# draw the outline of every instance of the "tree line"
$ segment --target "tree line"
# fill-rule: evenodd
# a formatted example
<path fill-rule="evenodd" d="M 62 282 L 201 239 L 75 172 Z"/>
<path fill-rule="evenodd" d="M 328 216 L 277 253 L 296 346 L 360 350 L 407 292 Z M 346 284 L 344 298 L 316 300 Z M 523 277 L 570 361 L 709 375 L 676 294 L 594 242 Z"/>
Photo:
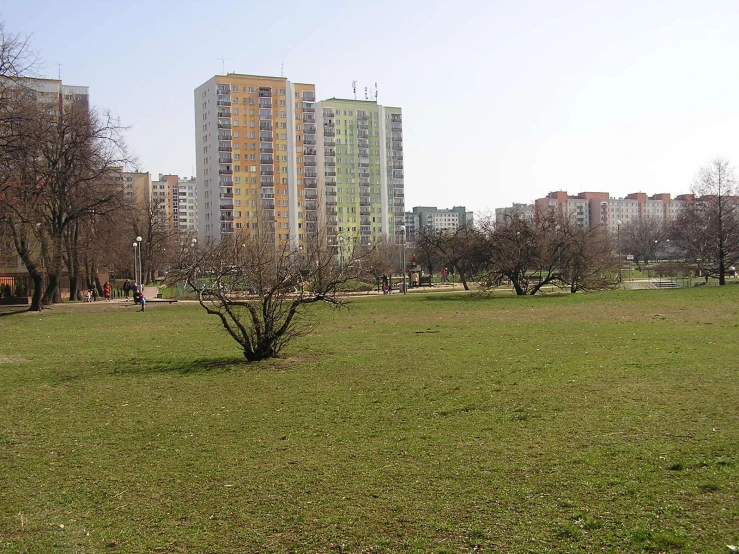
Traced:
<path fill-rule="evenodd" d="M 135 161 L 128 151 L 124 138 L 126 129 L 109 112 L 89 106 L 87 99 L 66 98 L 60 87 L 58 94 L 40 95 L 34 80 L 38 59 L 26 38 L 9 32 L 0 23 L 0 226 L 3 242 L 18 254 L 28 273 L 32 287 L 31 310 L 40 310 L 43 306 L 61 301 L 62 277 L 69 279 L 69 298 L 75 300 L 83 289 L 91 285 L 101 290 L 98 276 L 100 268 L 132 276 L 132 239 L 141 235 L 146 249 L 142 256 L 146 273 L 151 276 L 171 234 L 162 215 L 162 206 L 155 205 L 147 192 L 139 199 L 127 188 L 123 171 L 135 167 Z"/>

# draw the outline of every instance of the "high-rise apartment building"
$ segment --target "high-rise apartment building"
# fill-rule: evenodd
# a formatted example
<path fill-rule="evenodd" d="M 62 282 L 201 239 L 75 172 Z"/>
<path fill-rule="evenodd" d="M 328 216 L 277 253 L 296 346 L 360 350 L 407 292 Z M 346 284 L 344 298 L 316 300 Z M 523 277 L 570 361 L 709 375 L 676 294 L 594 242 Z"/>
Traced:
<path fill-rule="evenodd" d="M 322 117 L 318 152 L 319 172 L 319 202 L 321 206 L 321 223 L 325 228 L 328 240 L 351 249 L 376 242 L 383 238 L 394 238 L 397 243 L 401 240 L 404 211 L 404 172 L 402 112 L 401 108 L 383 106 L 374 101 L 331 98 L 317 103 L 317 113 Z"/>
<path fill-rule="evenodd" d="M 198 233 L 202 239 L 218 240 L 224 235 L 260 226 L 274 235 L 277 244 L 290 241 L 291 246 L 298 247 L 305 239 L 307 222 L 317 223 L 317 186 L 315 88 L 314 84 L 294 83 L 284 78 L 237 74 L 216 75 L 195 89 L 196 146 L 198 194 Z"/>
<path fill-rule="evenodd" d="M 402 112 L 400 108 L 381 106 L 375 101 L 350 100 L 333 98 L 316 103 L 315 84 L 294 83 L 282 77 L 230 74 L 213 77 L 195 90 L 198 203 L 198 230 L 201 238 L 215 240 L 225 235 L 260 226 L 274 234 L 276 244 L 287 244 L 296 249 L 320 230 L 328 243 L 353 248 L 371 243 L 381 237 L 400 239 L 404 210 L 404 181 Z"/>
<path fill-rule="evenodd" d="M 159 199 L 159 208 L 163 210 L 174 233 L 197 233 L 197 181 L 194 177 L 188 178 L 182 178 L 177 175 L 167 175 L 159 174 L 159 179 L 152 182 L 152 197 Z"/>

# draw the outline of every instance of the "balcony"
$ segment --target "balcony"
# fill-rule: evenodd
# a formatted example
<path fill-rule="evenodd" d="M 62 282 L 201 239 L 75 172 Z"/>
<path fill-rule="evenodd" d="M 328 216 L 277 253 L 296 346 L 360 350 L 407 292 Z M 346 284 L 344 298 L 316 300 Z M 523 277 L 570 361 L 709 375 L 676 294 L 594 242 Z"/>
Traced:
<path fill-rule="evenodd" d="M 260 163 L 263 164 L 270 164 L 270 165 L 274 163 L 274 158 L 271 156 L 260 156 Z"/>
<path fill-rule="evenodd" d="M 310 147 L 304 147 L 303 154 L 306 155 L 311 156 L 315 156 L 317 152 L 316 148 Z"/>
<path fill-rule="evenodd" d="M 328 157 L 335 157 L 335 150 L 328 149 L 330 150 L 325 150 L 325 156 Z"/>
<path fill-rule="evenodd" d="M 218 111 L 217 113 L 217 117 L 222 118 L 230 118 L 232 114 L 231 113 L 230 111 Z"/>
<path fill-rule="evenodd" d="M 232 152 L 232 147 L 230 146 L 223 146 L 219 145 L 218 147 L 218 151 L 221 152 Z"/>
<path fill-rule="evenodd" d="M 393 142 L 392 145 L 391 149 L 394 151 L 401 152 L 403 151 L 402 144 L 403 143 L 397 143 Z"/>
<path fill-rule="evenodd" d="M 217 106 L 231 106 L 231 102 L 230 99 L 226 100 L 225 99 L 223 100 L 219 99 L 217 102 Z"/>
<path fill-rule="evenodd" d="M 229 169 L 225 169 L 221 170 L 219 168 L 218 174 L 221 175 L 232 175 L 233 173 L 233 171 Z"/>
<path fill-rule="evenodd" d="M 233 160 L 231 157 L 219 157 L 218 162 L 219 160 L 219 164 L 231 164 Z M 180 191 L 180 194 L 185 194 L 184 191 Z"/>
<path fill-rule="evenodd" d="M 303 102 L 302 107 L 304 113 L 307 112 L 315 112 L 315 104 L 311 103 Z"/>
<path fill-rule="evenodd" d="M 328 128 L 324 128 L 324 136 L 333 137 L 335 136 L 335 130 L 333 129 Z"/>
<path fill-rule="evenodd" d="M 225 177 L 223 177 L 219 179 L 219 187 L 231 187 L 233 186 L 233 182 L 231 178 Z"/>
<path fill-rule="evenodd" d="M 357 124 L 358 129 L 368 129 L 369 127 L 368 123 L 365 121 L 358 121 Z"/>
<path fill-rule="evenodd" d="M 358 138 L 357 143 L 359 147 L 369 147 L 369 143 L 368 139 Z"/>
<path fill-rule="evenodd" d="M 316 131 L 316 126 L 314 125 L 304 125 L 303 130 L 305 134 L 315 135 Z"/>
<path fill-rule="evenodd" d="M 369 168 L 370 166 L 371 165 L 367 162 L 361 162 L 358 164 L 360 168 Z"/>
<path fill-rule="evenodd" d="M 310 113 L 304 113 L 302 116 L 302 121 L 305 123 L 315 123 L 315 119 L 314 114 Z"/>
<path fill-rule="evenodd" d="M 259 129 L 262 131 L 271 131 L 273 130 L 273 126 L 271 122 L 268 122 L 260 121 L 259 125 Z"/>
<path fill-rule="evenodd" d="M 362 206 L 370 206 L 371 204 L 370 200 L 364 199 L 360 199 L 359 203 L 361 207 Z"/>
<path fill-rule="evenodd" d="M 218 139 L 220 141 L 231 141 L 232 139 L 232 137 L 230 133 L 228 134 L 224 133 L 220 134 L 219 132 Z"/>
<path fill-rule="evenodd" d="M 402 118 L 401 114 L 392 114 L 391 117 L 391 123 L 394 122 L 402 122 Z"/>
<path fill-rule="evenodd" d="M 259 138 L 260 142 L 269 143 L 273 142 L 273 139 L 271 135 L 269 136 L 263 136 L 261 134 Z"/>
<path fill-rule="evenodd" d="M 303 91 L 302 96 L 302 100 L 304 101 L 311 102 L 315 102 L 315 93 L 313 92 L 307 91 Z"/>
<path fill-rule="evenodd" d="M 219 198 L 233 198 L 233 194 L 231 193 L 220 193 L 219 196 Z"/>
<path fill-rule="evenodd" d="M 310 172 L 306 169 L 305 176 L 307 178 L 317 178 L 317 174 L 314 170 Z"/>
<path fill-rule="evenodd" d="M 233 204 L 224 204 L 220 205 L 220 210 L 233 210 L 234 206 Z"/>
<path fill-rule="evenodd" d="M 324 161 L 324 165 L 330 167 L 335 167 L 336 164 L 334 160 L 331 160 L 327 159 Z"/>
<path fill-rule="evenodd" d="M 304 159 L 303 165 L 306 167 L 315 167 L 316 165 L 316 161 L 314 160 L 310 160 Z"/>
<path fill-rule="evenodd" d="M 260 153 L 272 154 L 274 151 L 272 147 L 270 146 L 262 146 L 260 143 Z"/>
<path fill-rule="evenodd" d="M 258 92 L 258 97 L 261 98 L 270 98 L 272 97 L 272 93 L 271 88 L 265 87 L 259 87 Z"/>
<path fill-rule="evenodd" d="M 223 123 L 219 122 L 217 126 L 218 129 L 231 129 L 232 127 L 230 123 Z"/>
<path fill-rule="evenodd" d="M 260 170 L 260 175 L 263 176 L 270 176 L 274 175 L 274 171 L 272 170 Z"/>
<path fill-rule="evenodd" d="M 304 136 L 303 139 L 303 143 L 306 145 L 316 145 L 316 143 L 315 136 L 310 136 L 312 137 L 306 136 Z"/>
<path fill-rule="evenodd" d="M 359 114 L 358 112 L 357 116 L 357 120 L 360 121 L 366 121 L 368 120 L 368 116 L 365 112 L 365 114 Z"/>
<path fill-rule="evenodd" d="M 393 169 L 403 169 L 403 163 L 398 161 L 393 161 L 393 166 L 392 164 Z"/>
<path fill-rule="evenodd" d="M 361 138 L 368 138 L 369 136 L 369 135 L 368 131 L 364 130 L 358 130 L 357 132 L 357 136 Z"/>
<path fill-rule="evenodd" d="M 336 145 L 335 139 L 331 138 L 327 138 L 329 139 L 324 139 L 324 146 L 327 147 L 335 147 Z"/>
<path fill-rule="evenodd" d="M 231 214 L 221 214 L 220 217 L 220 221 L 223 222 L 232 222 L 233 220 L 233 215 Z"/>
<path fill-rule="evenodd" d="M 317 185 L 317 178 L 305 178 L 304 180 L 304 184 L 306 188 L 311 187 L 316 187 Z"/>
<path fill-rule="evenodd" d="M 324 175 L 327 177 L 335 177 L 336 175 L 336 171 L 332 169 L 326 169 Z"/>

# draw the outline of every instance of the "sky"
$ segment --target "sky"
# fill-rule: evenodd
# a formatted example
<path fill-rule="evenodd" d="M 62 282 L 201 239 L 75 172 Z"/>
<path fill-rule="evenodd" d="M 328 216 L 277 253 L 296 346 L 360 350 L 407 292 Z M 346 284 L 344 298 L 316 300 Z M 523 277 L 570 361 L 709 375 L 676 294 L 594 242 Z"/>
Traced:
<path fill-rule="evenodd" d="M 142 171 L 189 176 L 195 173 L 194 89 L 214 75 L 226 72 L 279 76 L 316 85 L 316 98 L 353 97 L 352 81 L 357 80 L 359 99 L 377 83 L 379 103 L 403 108 L 406 211 L 414 206 L 465 207 L 481 214 L 519 202 L 529 203 L 553 191 L 605 191 L 618 198 L 633 192 L 687 194 L 699 168 L 719 156 L 739 164 L 739 74 L 736 57 L 739 47 L 739 1 L 683 0 L 556 1 L 544 0 L 447 2 L 439 0 L 320 0 L 98 1 L 0 0 L 0 18 L 9 32 L 27 35 L 43 61 L 38 74 L 56 79 L 60 71 L 65 84 L 89 86 L 93 106 L 110 111 L 129 129 L 126 139 Z"/>

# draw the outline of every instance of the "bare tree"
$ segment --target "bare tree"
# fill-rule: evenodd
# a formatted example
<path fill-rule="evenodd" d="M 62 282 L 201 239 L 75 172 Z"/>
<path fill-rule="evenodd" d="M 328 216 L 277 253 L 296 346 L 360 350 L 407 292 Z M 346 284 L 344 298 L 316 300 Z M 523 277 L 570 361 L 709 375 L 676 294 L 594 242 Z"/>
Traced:
<path fill-rule="evenodd" d="M 720 285 L 724 285 L 726 272 L 739 261 L 739 191 L 732 167 L 727 160 L 718 158 L 701 169 L 692 189 L 696 196 L 695 201 L 683 209 L 673 227 L 672 235 L 685 251 L 688 258 L 692 259 L 706 276 L 717 277 Z"/>
<path fill-rule="evenodd" d="M 442 263 L 455 269 L 465 290 L 469 290 L 469 280 L 472 276 L 474 266 L 478 235 L 476 230 L 469 225 L 455 229 L 440 230 L 428 229 L 418 233 L 415 240 L 416 248 L 422 251 L 435 252 L 437 257 Z"/>
<path fill-rule="evenodd" d="M 223 239 L 218 243 L 200 245 L 194 250 L 183 249 L 177 267 L 169 271 L 167 282 L 185 282 L 196 292 L 200 303 L 207 313 L 217 316 L 228 333 L 240 346 L 246 359 L 251 362 L 276 357 L 290 341 L 310 330 L 313 322 L 307 311 L 308 306 L 321 302 L 337 307 L 345 306 L 345 302 L 339 295 L 340 284 L 360 274 L 361 268 L 357 258 L 350 259 L 339 267 L 336 263 L 335 252 L 327 246 L 325 236 L 314 236 L 306 250 L 299 252 L 291 251 L 286 244 L 282 249 L 269 239 L 274 235 L 257 228 Z"/>
<path fill-rule="evenodd" d="M 581 227 L 568 222 L 564 229 L 565 236 L 562 251 L 561 272 L 560 279 L 563 285 L 568 285 L 571 293 L 592 290 L 601 290 L 614 287 L 618 281 L 617 274 L 614 269 L 613 245 L 606 231 L 602 226 L 592 227 Z"/>
<path fill-rule="evenodd" d="M 637 264 L 641 262 L 648 264 L 649 260 L 656 260 L 656 252 L 657 246 L 667 235 L 666 229 L 661 220 L 647 217 L 640 217 L 640 218 L 630 221 L 621 226 L 620 232 L 621 236 L 622 250 L 626 253 L 633 255 L 634 259 Z"/>
<path fill-rule="evenodd" d="M 424 226 L 416 231 L 413 243 L 413 249 L 421 265 L 425 267 L 429 275 L 433 275 L 435 269 L 442 265 L 444 261 L 440 259 L 440 252 L 438 246 L 439 233 L 435 232 L 432 227 Z"/>

